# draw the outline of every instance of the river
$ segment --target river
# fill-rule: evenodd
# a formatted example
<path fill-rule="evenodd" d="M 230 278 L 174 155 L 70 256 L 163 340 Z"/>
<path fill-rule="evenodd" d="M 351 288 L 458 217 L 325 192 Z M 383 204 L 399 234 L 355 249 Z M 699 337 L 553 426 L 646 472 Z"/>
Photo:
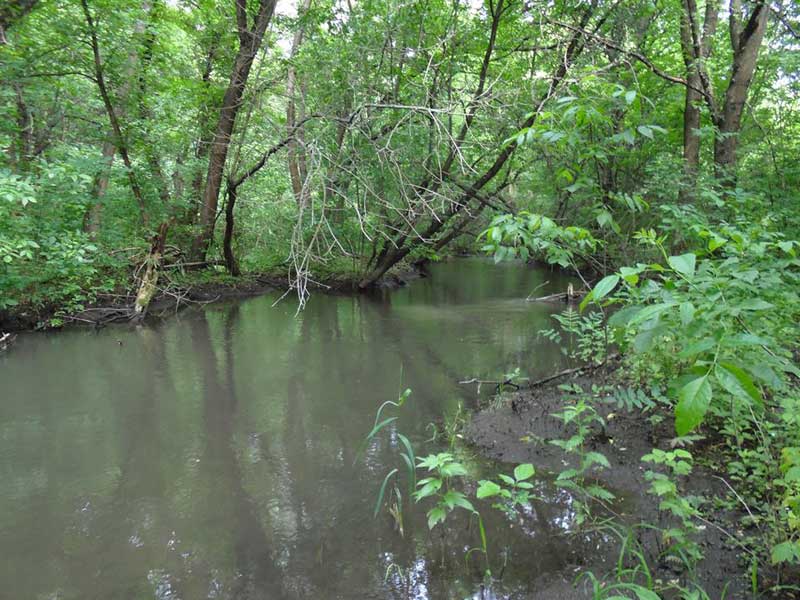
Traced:
<path fill-rule="evenodd" d="M 274 294 L 187 310 L 153 325 L 20 335 L 13 348 L 0 356 L 0 578 L 0 598 L 19 599 L 268 599 L 528 597 L 529 591 L 566 569 L 570 548 L 557 531 L 570 507 L 563 497 L 535 504 L 519 523 L 484 505 L 495 584 L 482 586 L 483 558 L 464 553 L 476 544 L 476 531 L 466 516 L 429 534 L 422 506 L 406 516 L 402 537 L 385 510 L 373 520 L 375 500 L 385 473 L 399 465 L 397 431 L 409 435 L 419 454 L 435 450 L 441 442 L 429 442 L 433 422 L 494 393 L 494 387 L 458 383 L 469 378 L 496 379 L 518 367 L 529 377 L 543 376 L 561 368 L 559 349 L 537 333 L 553 324 L 548 314 L 559 307 L 524 301 L 535 287 L 538 295 L 566 289 L 564 276 L 518 264 L 460 258 L 431 266 L 431 276 L 396 290 L 357 296 L 315 294 L 299 315 L 295 299 Z M 397 420 L 359 455 L 357 449 L 372 426 L 378 406 L 407 387 L 413 391 Z M 477 458 L 465 458 L 474 469 L 488 468 Z"/>

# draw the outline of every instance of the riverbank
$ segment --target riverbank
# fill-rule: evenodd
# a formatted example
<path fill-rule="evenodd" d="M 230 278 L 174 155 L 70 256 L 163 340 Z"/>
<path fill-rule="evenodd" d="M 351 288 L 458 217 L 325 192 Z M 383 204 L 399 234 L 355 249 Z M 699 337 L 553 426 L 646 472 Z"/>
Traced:
<path fill-rule="evenodd" d="M 604 423 L 595 422 L 584 437 L 586 452 L 598 453 L 607 459 L 608 466 L 592 475 L 591 482 L 612 491 L 618 499 L 610 503 L 615 529 L 634 532 L 653 579 L 662 581 L 660 586 L 687 587 L 693 581 L 701 586 L 710 598 L 746 598 L 752 592 L 750 566 L 737 543 L 740 538 L 753 533 L 740 524 L 747 515 L 745 510 L 721 509 L 716 501 L 731 493 L 725 481 L 719 474 L 725 473 L 711 433 L 688 448 L 695 457 L 692 473 L 679 479 L 678 490 L 683 497 L 701 498 L 702 525 L 692 535 L 704 557 L 693 566 L 693 573 L 679 560 L 664 551 L 669 544 L 669 528 L 681 526 L 658 505 L 665 500 L 650 493 L 651 484 L 646 473 L 654 467 L 641 459 L 655 449 L 665 452 L 675 451 L 673 418 L 665 406 L 625 407 L 620 404 L 623 388 L 616 383 L 619 373 L 617 367 L 607 367 L 586 375 L 573 375 L 539 386 L 517 390 L 476 411 L 464 433 L 465 438 L 481 455 L 510 464 L 532 463 L 547 478 L 556 478 L 567 470 L 580 468 L 575 454 L 567 454 L 553 443 L 575 435 L 575 423 L 568 424 L 555 415 L 575 403 L 576 393 L 589 402 Z M 758 587 L 763 590 L 775 584 L 774 573 L 760 571 Z M 583 567 L 590 569 L 597 556 L 586 556 L 584 564 L 576 565 L 576 573 Z M 599 553 L 615 555 L 620 549 L 598 548 Z M 790 591 L 767 597 L 796 598 Z M 637 562 L 631 555 L 623 563 Z"/>
<path fill-rule="evenodd" d="M 170 277 L 166 285 L 162 286 L 149 305 L 145 319 L 161 319 L 189 307 L 213 303 L 219 301 L 257 296 L 276 291 L 291 292 L 296 289 L 287 272 L 246 273 L 234 278 L 225 272 L 205 271 L 188 271 L 177 276 Z M 73 326 L 101 327 L 110 324 L 130 321 L 134 316 L 135 287 L 131 285 L 127 288 L 119 288 L 110 293 L 85 294 L 94 297 L 92 301 L 76 307 L 72 303 L 54 302 L 41 302 L 35 305 L 23 303 L 0 310 L 0 333 L 15 333 L 56 329 Z M 309 292 L 336 294 L 359 293 L 357 275 L 332 273 L 318 280 L 307 280 L 305 289 Z M 397 273 L 387 274 L 376 288 L 381 289 L 401 287 L 414 280 L 426 276 L 426 265 L 416 264 Z"/>

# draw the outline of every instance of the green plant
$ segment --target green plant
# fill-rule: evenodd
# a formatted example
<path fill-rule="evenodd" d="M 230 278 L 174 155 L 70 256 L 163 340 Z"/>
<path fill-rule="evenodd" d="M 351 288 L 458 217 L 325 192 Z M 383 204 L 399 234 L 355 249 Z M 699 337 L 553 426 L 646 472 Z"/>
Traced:
<path fill-rule="evenodd" d="M 403 533 L 402 500 L 403 496 L 396 484 L 389 488 L 390 483 L 394 481 L 400 470 L 395 467 L 386 474 L 379 490 L 373 514 L 373 518 L 377 517 L 383 504 L 387 489 L 391 489 L 392 499 L 389 509 L 401 534 Z M 382 419 L 382 414 L 384 410 L 390 407 L 397 409 L 402 408 L 412 393 L 410 389 L 405 389 L 398 397 L 397 401 L 386 401 L 378 408 L 373 426 L 357 451 L 355 461 L 362 454 L 371 440 L 382 430 L 397 420 L 398 416 L 389 417 Z M 402 446 L 398 454 L 406 466 L 406 473 L 409 496 L 413 494 L 416 487 L 416 458 L 412 444 L 406 436 L 398 432 L 397 436 Z"/>
<path fill-rule="evenodd" d="M 418 459 L 417 468 L 426 469 L 430 475 L 417 482 L 417 489 L 414 493 L 415 502 L 433 498 L 434 506 L 427 512 L 428 526 L 431 530 L 439 523 L 444 522 L 450 512 L 457 508 L 461 508 L 473 513 L 475 509 L 464 493 L 455 489 L 452 484 L 452 479 L 466 476 L 467 472 L 464 466 L 454 458 L 452 454 L 444 452 Z"/>
<path fill-rule="evenodd" d="M 578 508 L 576 521 L 579 526 L 592 516 L 591 505 L 592 501 L 607 502 L 614 499 L 614 495 L 600 484 L 590 479 L 590 475 L 599 468 L 610 468 L 607 457 L 599 452 L 588 449 L 588 443 L 595 424 L 605 428 L 605 422 L 592 405 L 590 400 L 580 386 L 574 384 L 558 386 L 563 390 L 571 393 L 573 403 L 564 407 L 561 412 L 552 415 L 562 421 L 565 426 L 574 428 L 572 435 L 565 439 L 551 440 L 550 443 L 562 449 L 565 453 L 576 455 L 578 466 L 561 471 L 555 479 L 556 485 L 577 493 L 582 497 L 575 501 Z"/>
<path fill-rule="evenodd" d="M 599 312 L 593 312 L 583 315 L 568 306 L 564 312 L 550 315 L 559 325 L 559 329 L 549 329 L 541 331 L 540 335 L 558 344 L 562 353 L 571 359 L 583 363 L 601 364 L 607 356 L 608 337 L 603 314 Z"/>
<path fill-rule="evenodd" d="M 644 478 L 651 483 L 648 492 L 660 498 L 659 509 L 668 513 L 675 519 L 675 525 L 662 530 L 663 539 L 668 545 L 668 552 L 677 556 L 690 570 L 703 556 L 700 547 L 692 537 L 699 531 L 694 519 L 700 516 L 698 508 L 702 498 L 682 494 L 678 487 L 677 479 L 689 475 L 692 470 L 692 454 L 682 449 L 667 451 L 654 449 L 642 458 L 643 462 L 661 466 L 666 472 L 647 470 Z"/>
<path fill-rule="evenodd" d="M 478 499 L 497 498 L 501 501 L 492 505 L 509 515 L 514 515 L 518 506 L 526 506 L 530 500 L 530 491 L 534 485 L 528 481 L 535 473 L 535 469 L 531 463 L 524 463 L 515 467 L 512 475 L 498 474 L 501 483 L 490 480 L 480 480 L 476 493 Z"/>
<path fill-rule="evenodd" d="M 479 552 L 483 554 L 485 561 L 485 574 L 487 578 L 491 577 L 491 570 L 488 553 L 487 535 L 482 517 L 463 492 L 454 487 L 454 480 L 468 476 L 467 471 L 463 464 L 457 461 L 451 453 L 444 452 L 436 454 L 432 454 L 418 460 L 418 468 L 426 469 L 429 475 L 417 482 L 417 489 L 414 494 L 415 502 L 419 503 L 424 500 L 433 500 L 433 506 L 426 512 L 428 528 L 433 529 L 439 522 L 443 526 L 450 513 L 459 508 L 467 511 L 470 515 L 470 519 L 475 518 L 477 522 L 480 539 L 480 546 L 468 550 L 465 555 L 465 562 L 473 552 Z"/>
<path fill-rule="evenodd" d="M 619 303 L 624 305 L 608 320 L 619 346 L 627 353 L 627 366 L 632 377 L 666 385 L 674 408 L 676 433 L 683 439 L 704 425 L 722 434 L 728 454 L 724 465 L 737 492 L 723 502 L 729 507 L 747 507 L 746 525 L 754 530 L 743 538 L 758 556 L 770 554 L 774 564 L 798 564 L 794 493 L 796 471 L 785 461 L 785 450 L 797 446 L 797 401 L 786 377 L 799 375 L 790 349 L 797 346 L 797 273 L 796 242 L 787 239 L 766 221 L 748 225 L 740 220 L 711 227 L 695 214 L 673 211 L 672 216 L 690 236 L 696 236 L 698 250 L 670 256 L 667 250 L 667 237 L 649 229 L 638 232 L 640 242 L 657 250 L 663 260 L 624 268 L 600 281 L 585 300 L 605 305 Z M 681 519 L 691 514 L 690 507 L 674 498 L 669 507 Z M 669 485 L 658 478 L 658 486 Z"/>
<path fill-rule="evenodd" d="M 576 580 L 576 585 L 584 580 L 590 582 L 593 600 L 628 600 L 633 597 L 639 600 L 661 600 L 655 590 L 656 582 L 646 558 L 646 553 L 637 538 L 635 528 L 625 527 L 618 523 L 607 520 L 597 525 L 596 529 L 602 534 L 610 538 L 616 537 L 620 543 L 615 568 L 599 577 L 591 571 L 581 573 Z"/>
<path fill-rule="evenodd" d="M 604 401 L 614 406 L 617 410 L 629 412 L 646 413 L 653 411 L 658 405 L 655 399 L 660 397 L 660 391 L 656 389 L 650 395 L 641 388 L 623 387 L 619 387 L 612 390 L 610 394 L 604 398 Z"/>
<path fill-rule="evenodd" d="M 675 406 L 676 428 L 679 435 L 684 435 L 700 426 L 709 410 L 721 416 L 727 409 L 735 422 L 744 410 L 744 418 L 763 412 L 764 404 L 760 385 L 777 387 L 781 385 L 777 372 L 797 370 L 793 365 L 770 348 L 772 335 L 765 336 L 775 316 L 772 309 L 794 297 L 794 293 L 787 293 L 779 274 L 758 269 L 755 260 L 746 254 L 733 256 L 723 261 L 708 259 L 699 262 L 694 252 L 670 257 L 665 250 L 665 240 L 651 231 L 642 231 L 639 236 L 645 243 L 653 245 L 663 254 L 665 264 L 655 263 L 626 268 L 601 280 L 583 302 L 601 302 L 621 282 L 625 288 L 615 300 L 624 299 L 629 306 L 615 313 L 608 323 L 617 330 L 617 342 L 659 362 L 663 373 L 679 372 L 680 376 L 670 380 L 677 402 Z M 712 403 L 715 388 L 731 401 Z M 712 251 L 722 247 L 723 241 L 711 243 Z M 646 273 L 656 275 L 645 280 L 640 277 Z M 777 267 L 786 260 L 778 259 L 773 266 Z"/>
<path fill-rule="evenodd" d="M 786 539 L 774 545 L 771 549 L 771 563 L 776 564 L 800 564 L 800 447 L 787 447 L 782 449 L 782 458 L 780 467 L 781 477 L 774 482 L 782 492 L 781 507 L 785 514 L 784 521 L 788 527 Z"/>
<path fill-rule="evenodd" d="M 494 218 L 488 228 L 479 235 L 479 240 L 485 238 L 485 244 L 481 247 L 482 251 L 493 254 L 496 262 L 508 259 L 518 258 L 525 260 L 532 258 L 541 258 L 552 264 L 557 264 L 563 267 L 575 267 L 577 258 L 586 257 L 597 249 L 599 243 L 587 229 L 572 226 L 562 227 L 546 216 L 523 211 L 515 215 L 500 215 Z"/>

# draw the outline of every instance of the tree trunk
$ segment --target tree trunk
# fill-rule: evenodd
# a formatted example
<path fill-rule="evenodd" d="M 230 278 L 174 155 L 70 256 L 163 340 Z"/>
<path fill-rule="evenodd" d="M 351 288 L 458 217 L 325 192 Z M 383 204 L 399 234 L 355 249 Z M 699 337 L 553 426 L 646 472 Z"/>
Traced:
<path fill-rule="evenodd" d="M 231 181 L 228 181 L 227 188 L 227 199 L 225 209 L 225 229 L 223 239 L 223 254 L 226 267 L 231 275 L 237 277 L 240 275 L 240 271 L 239 266 L 232 249 L 232 242 L 235 222 L 234 220 L 235 216 L 234 212 L 237 195 L 238 186 L 234 185 Z"/>
<path fill-rule="evenodd" d="M 702 74 L 705 68 L 705 63 L 711 54 L 713 38 L 715 34 L 718 21 L 720 0 L 707 0 L 702 30 L 699 21 L 699 16 L 695 0 L 684 0 L 681 24 L 681 45 L 683 58 L 686 69 L 686 87 L 684 105 L 683 134 L 683 155 L 686 175 L 692 186 L 696 181 L 699 166 L 701 142 L 697 131 L 701 125 L 701 114 L 698 104 L 704 98 L 701 92 L 703 84 Z"/>
<path fill-rule="evenodd" d="M 93 182 L 92 193 L 93 203 L 84 216 L 84 231 L 94 238 L 99 231 L 102 220 L 102 201 L 108 188 L 110 172 L 116 151 L 116 146 L 109 141 L 104 141 L 102 148 L 102 152 L 101 169 L 95 177 Z"/>
<path fill-rule="evenodd" d="M 756 4 L 744 29 L 740 29 L 738 16 L 735 12 L 733 1 L 731 7 L 730 32 L 734 55 L 731 76 L 726 92 L 715 141 L 714 156 L 716 177 L 731 185 L 735 180 L 736 154 L 742 116 L 755 69 L 758 55 L 765 34 L 769 9 L 765 0 L 760 0 Z"/>
<path fill-rule="evenodd" d="M 160 226 L 158 231 L 153 238 L 150 251 L 145 261 L 145 268 L 134 305 L 134 311 L 133 320 L 140 321 L 145 317 L 150 303 L 158 290 L 157 286 L 159 277 L 161 264 L 165 246 L 169 226 L 169 222 L 163 222 Z"/>
<path fill-rule="evenodd" d="M 289 65 L 287 73 L 287 106 L 286 110 L 287 120 L 287 132 L 293 134 L 288 146 L 288 164 L 292 188 L 296 201 L 300 207 L 305 205 L 307 170 L 305 152 L 302 146 L 303 140 L 303 132 L 301 128 L 296 128 L 297 118 L 296 100 L 297 90 L 297 73 L 293 61 L 302 43 L 305 29 L 305 25 L 301 22 L 294 34 L 289 59 Z M 303 0 L 302 6 L 298 11 L 298 16 L 301 20 L 310 8 L 311 0 Z M 300 119 L 303 115 L 301 110 Z"/>
<path fill-rule="evenodd" d="M 33 155 L 34 138 L 33 131 L 33 118 L 30 110 L 24 98 L 22 86 L 16 83 L 14 86 L 17 110 L 17 127 L 19 135 L 17 146 L 17 165 L 20 170 L 27 170 L 30 161 Z"/>
<path fill-rule="evenodd" d="M 93 183 L 92 194 L 94 202 L 85 215 L 83 221 L 84 231 L 95 237 L 101 225 L 102 217 L 102 200 L 108 188 L 110 172 L 117 149 L 117 144 L 108 140 L 103 142 L 102 151 L 102 166 Z M 129 51 L 125 79 L 117 94 L 118 101 L 124 106 L 111 107 L 118 121 L 124 119 L 125 115 L 124 105 L 128 98 L 139 60 L 138 53 L 134 47 Z M 141 35 L 146 29 L 144 20 L 137 20 L 133 29 L 134 38 Z M 149 2 L 145 1 L 143 7 L 145 12 L 149 13 L 151 9 Z M 143 211 L 143 203 L 139 202 L 140 208 Z M 144 214 L 141 221 L 146 222 Z"/>
<path fill-rule="evenodd" d="M 7 44 L 6 32 L 10 27 L 18 22 L 32 10 L 38 2 L 38 0 L 5 0 L 0 8 L 0 45 Z"/>
<path fill-rule="evenodd" d="M 683 124 L 683 156 L 686 175 L 692 184 L 696 181 L 700 159 L 700 138 L 698 133 L 701 123 L 701 113 L 697 104 L 701 99 L 701 95 L 694 88 L 699 87 L 700 79 L 696 74 L 690 74 L 687 78 L 687 86 L 685 94 Z"/>
<path fill-rule="evenodd" d="M 207 159 L 213 133 L 210 123 L 210 117 L 208 105 L 204 102 L 200 118 L 199 134 L 196 142 L 195 157 L 199 163 Z M 204 176 L 201 170 L 197 169 L 192 178 L 192 201 L 188 209 L 187 222 L 192 224 L 196 223 L 199 216 L 199 210 L 202 205 L 202 198 L 204 187 Z M 214 36 L 211 40 L 203 64 L 202 80 L 204 93 L 208 97 L 215 56 L 218 49 L 218 37 Z"/>
<path fill-rule="evenodd" d="M 106 84 L 103 65 L 101 57 L 95 24 L 88 6 L 87 0 L 81 0 L 82 9 L 89 29 L 90 43 L 92 49 L 95 80 L 99 90 L 112 130 L 114 144 L 122 159 L 126 169 L 132 193 L 140 211 L 140 216 L 143 226 L 148 227 L 148 220 L 144 195 L 136 177 L 128 151 L 128 146 L 120 122 L 119 116 L 114 107 Z"/>
<path fill-rule="evenodd" d="M 193 255 L 198 260 L 205 260 L 209 245 L 213 237 L 218 205 L 218 201 L 228 152 L 235 124 L 251 68 L 258 52 L 266 29 L 272 17 L 277 0 L 260 0 L 258 11 L 251 29 L 247 24 L 247 0 L 236 0 L 236 16 L 239 39 L 239 48 L 234 63 L 228 87 L 224 95 L 210 149 L 208 166 L 200 213 L 200 224 L 202 228 L 193 245 Z"/>

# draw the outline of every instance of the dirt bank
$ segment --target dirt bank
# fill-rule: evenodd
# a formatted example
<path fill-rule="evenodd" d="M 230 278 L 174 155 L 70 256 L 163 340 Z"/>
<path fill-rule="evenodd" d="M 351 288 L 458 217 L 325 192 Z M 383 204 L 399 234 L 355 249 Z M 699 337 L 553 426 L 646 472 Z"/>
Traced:
<path fill-rule="evenodd" d="M 592 379 L 582 375 L 559 380 L 546 385 L 517 391 L 474 414 L 464 436 L 479 452 L 493 459 L 516 464 L 530 461 L 540 471 L 554 475 L 576 464 L 572 458 L 550 442 L 557 439 L 568 439 L 575 430 L 552 415 L 561 411 L 568 402 L 558 384 L 577 384 L 589 392 L 593 385 L 609 382 L 614 373 L 607 371 L 595 373 Z M 646 523 L 665 528 L 671 523 L 658 509 L 659 500 L 646 492 L 650 484 L 644 479 L 645 465 L 639 460 L 653 448 L 668 450 L 674 434 L 672 417 L 664 413 L 661 423 L 652 425 L 638 409 L 628 412 L 598 396 L 593 403 L 607 426 L 594 425 L 587 441 L 589 449 L 605 454 L 611 466 L 600 473 L 598 481 L 621 498 L 611 506 L 627 526 Z M 711 506 L 711 499 L 725 494 L 725 484 L 709 469 L 697 465 L 683 486 L 686 493 L 700 495 L 707 499 L 703 507 L 708 523 L 702 531 L 700 542 L 706 558 L 697 566 L 695 580 L 702 584 L 711 598 L 749 598 L 748 566 L 740 561 L 739 552 L 732 543 L 728 534 L 739 535 L 738 514 L 721 514 Z M 661 559 L 663 544 L 660 533 L 652 529 L 637 528 L 639 540 L 647 555 L 648 562 L 655 570 L 654 576 L 665 582 L 678 580 L 682 585 L 690 579 L 681 565 Z M 584 556 L 582 566 L 587 567 L 597 563 L 597 556 Z M 695 461 L 703 463 L 703 448 L 694 448 Z M 615 557 L 619 549 L 610 546 L 604 551 Z"/>
<path fill-rule="evenodd" d="M 101 295 L 82 310 L 64 314 L 63 307 L 56 303 L 45 304 L 37 306 L 23 305 L 0 311 L 0 334 L 60 328 L 70 326 L 102 326 L 112 323 L 129 321 L 132 317 L 135 292 L 131 290 L 118 290 L 115 294 Z M 233 279 L 225 275 L 217 279 L 212 275 L 204 281 L 191 280 L 174 283 L 156 295 L 148 307 L 147 319 L 158 319 L 167 317 L 177 311 L 190 306 L 230 299 L 251 297 L 275 291 L 288 291 L 293 287 L 285 274 L 254 274 L 250 273 Z M 332 276 L 320 281 L 309 281 L 307 287 L 309 292 L 339 294 L 379 292 L 403 286 L 415 279 L 427 276 L 424 267 L 410 268 L 401 272 L 388 274 L 370 290 L 358 291 L 358 278 L 343 276 Z"/>

